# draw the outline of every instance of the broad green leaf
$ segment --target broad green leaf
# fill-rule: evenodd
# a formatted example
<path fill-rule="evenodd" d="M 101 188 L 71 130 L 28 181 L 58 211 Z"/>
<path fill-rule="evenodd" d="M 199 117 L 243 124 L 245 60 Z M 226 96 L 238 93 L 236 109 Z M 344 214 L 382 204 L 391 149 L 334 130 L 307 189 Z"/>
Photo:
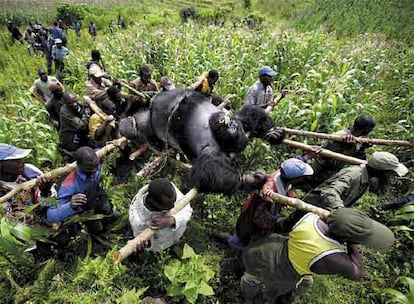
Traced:
<path fill-rule="evenodd" d="M 25 225 L 18 223 L 13 227 L 11 228 L 10 233 L 15 237 L 19 239 L 24 241 L 29 242 L 32 238 L 31 228 Z"/>
<path fill-rule="evenodd" d="M 214 292 L 211 286 L 209 286 L 206 282 L 202 281 L 198 287 L 198 293 L 206 296 L 210 296 L 214 295 Z"/>
<path fill-rule="evenodd" d="M 177 278 L 177 274 L 179 270 L 180 266 L 180 262 L 178 261 L 173 261 L 172 263 L 164 267 L 164 273 L 168 279 L 172 282 Z"/>
<path fill-rule="evenodd" d="M 183 293 L 185 297 L 189 302 L 193 304 L 196 303 L 197 297 L 198 297 L 197 288 L 195 287 L 196 288 L 188 289 L 184 290 Z"/>
<path fill-rule="evenodd" d="M 198 255 L 194 252 L 193 248 L 186 244 L 185 243 L 183 250 L 183 254 L 182 259 L 193 258 L 197 256 Z"/>

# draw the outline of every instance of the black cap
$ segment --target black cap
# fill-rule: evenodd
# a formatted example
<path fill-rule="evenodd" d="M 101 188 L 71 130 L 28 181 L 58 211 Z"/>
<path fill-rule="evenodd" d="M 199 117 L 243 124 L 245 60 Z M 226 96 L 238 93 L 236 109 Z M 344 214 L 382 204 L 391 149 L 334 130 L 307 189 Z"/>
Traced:
<path fill-rule="evenodd" d="M 176 200 L 176 192 L 174 186 L 167 179 L 163 178 L 157 178 L 150 182 L 148 188 L 148 193 L 145 202 L 145 206 L 151 211 L 163 211 L 172 209 Z"/>

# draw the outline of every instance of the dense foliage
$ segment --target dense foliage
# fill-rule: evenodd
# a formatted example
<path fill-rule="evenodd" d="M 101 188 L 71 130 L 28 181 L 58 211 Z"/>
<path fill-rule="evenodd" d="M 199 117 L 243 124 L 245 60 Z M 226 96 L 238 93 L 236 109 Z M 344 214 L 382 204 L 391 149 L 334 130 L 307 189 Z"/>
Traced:
<path fill-rule="evenodd" d="M 111 11 L 101 8 L 93 11 L 85 9 L 84 22 L 94 19 L 102 30 L 120 12 L 124 14 L 129 26 L 132 17 L 128 10 L 134 13 L 136 25 L 113 35 L 100 34 L 95 45 L 84 30 L 79 40 L 69 31 L 69 49 L 71 53 L 67 66 L 70 75 L 66 80 L 66 90 L 75 92 L 81 97 L 85 92 L 86 70 L 84 66 L 92 49 L 96 47 L 103 53 L 109 73 L 127 80 L 137 76 L 137 70 L 143 63 L 152 66 L 157 80 L 163 75 L 171 76 L 177 87 L 187 87 L 204 71 L 214 68 L 220 72 L 220 80 L 216 90 L 218 94 L 231 97 L 234 108 L 239 108 L 249 86 L 256 81 L 258 68 L 263 65 L 273 66 L 278 72 L 275 84 L 276 90 L 287 89 L 292 91 L 271 114 L 278 125 L 310 130 L 330 132 L 349 126 L 358 114 L 367 113 L 376 117 L 378 124 L 372 137 L 395 139 L 414 139 L 414 50 L 403 44 L 392 44 L 379 37 L 368 34 L 339 40 L 318 31 L 303 33 L 291 31 L 279 32 L 272 23 L 252 32 L 245 25 L 230 18 L 218 26 L 195 22 L 181 23 L 178 12 L 149 13 L 138 8 L 117 8 Z M 23 260 L 0 249 L 0 301 L 4 303 L 44 302 L 49 303 L 139 303 L 138 297 L 143 294 L 155 296 L 169 294 L 176 295 L 171 286 L 182 287 L 181 296 L 168 298 L 169 303 L 202 294 L 197 303 L 240 303 L 238 282 L 232 270 L 237 267 L 237 258 L 234 253 L 212 241 L 209 236 L 214 231 L 232 231 L 245 195 L 230 197 L 209 195 L 199 198 L 193 205 L 195 212 L 183 241 L 176 247 L 160 256 L 135 257 L 121 265 L 113 265 L 111 260 L 112 252 L 131 237 L 125 217 L 121 226 L 108 240 L 94 239 L 83 230 L 63 253 L 51 252 L 48 259 L 21 252 Z M 397 278 L 413 276 L 414 270 L 413 253 L 411 226 L 414 214 L 411 207 L 400 211 L 395 217 L 389 212 L 381 211 L 381 202 L 413 191 L 413 172 L 394 183 L 392 195 L 378 199 L 372 195 L 365 195 L 358 206 L 396 228 L 398 240 L 393 248 L 385 253 L 365 251 L 366 279 L 361 282 L 350 282 L 340 278 L 318 277 L 312 292 L 304 296 L 298 303 L 380 303 L 396 295 L 396 291 L 381 289 L 393 286 Z M 29 56 L 24 45 L 10 45 L 8 32 L 4 29 L 1 33 L 0 80 L 0 111 L 3 115 L 0 124 L 0 141 L 35 149 L 28 160 L 40 166 L 47 159 L 51 159 L 56 167 L 63 163 L 57 152 L 57 134 L 47 122 L 43 105 L 32 99 L 26 91 L 36 77 L 37 68 L 46 64 L 41 55 Z M 285 159 L 300 152 L 281 147 L 274 148 L 255 140 L 248 147 L 244 155 L 242 170 L 263 168 L 271 172 Z M 114 186 L 110 170 L 113 159 L 109 159 L 105 168 L 103 182 L 117 208 L 125 215 L 133 195 L 146 181 L 134 177 L 128 185 Z M 184 291 L 180 275 L 173 280 L 172 272 L 189 265 L 201 272 L 192 279 L 205 283 L 203 290 Z M 160 173 L 170 178 L 185 191 L 189 187 L 187 174 L 169 166 Z M 413 149 L 387 148 L 412 167 Z M 184 243 L 188 243 L 194 250 L 184 249 L 192 258 L 179 260 Z M 410 287 L 401 290 L 409 300 L 412 280 L 398 279 Z M 239 16 L 247 16 L 253 12 L 241 12 Z M 294 94 L 299 88 L 307 94 Z M 215 292 L 213 296 L 206 286 L 211 286 Z M 199 12 L 209 8 L 201 5 Z M 371 151 L 384 148 L 375 146 Z M 18 248 L 25 249 L 27 243 Z"/>

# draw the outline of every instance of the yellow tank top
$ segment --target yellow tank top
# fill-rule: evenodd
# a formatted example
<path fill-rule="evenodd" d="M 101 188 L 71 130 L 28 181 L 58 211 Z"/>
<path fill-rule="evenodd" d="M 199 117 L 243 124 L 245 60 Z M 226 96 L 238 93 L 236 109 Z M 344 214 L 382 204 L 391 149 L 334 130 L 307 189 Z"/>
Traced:
<path fill-rule="evenodd" d="M 322 258 L 331 254 L 343 252 L 340 243 L 326 236 L 322 233 L 317 225 L 318 216 L 313 213 L 308 213 L 298 221 L 289 234 L 288 247 L 288 255 L 291 263 L 299 275 L 312 274 L 311 266 Z"/>

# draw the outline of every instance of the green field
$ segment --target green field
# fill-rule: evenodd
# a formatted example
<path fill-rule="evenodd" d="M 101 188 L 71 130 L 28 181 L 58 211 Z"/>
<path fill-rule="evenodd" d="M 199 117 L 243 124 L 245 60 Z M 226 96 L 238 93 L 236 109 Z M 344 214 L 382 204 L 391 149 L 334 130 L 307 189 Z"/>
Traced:
<path fill-rule="evenodd" d="M 169 75 L 178 87 L 189 87 L 202 72 L 215 68 L 221 74 L 216 94 L 230 97 L 236 109 L 241 107 L 249 86 L 256 81 L 258 69 L 265 64 L 277 69 L 274 89 L 307 90 L 308 94 L 288 94 L 271 114 L 278 126 L 331 133 L 351 125 L 355 117 L 362 113 L 372 114 L 378 123 L 371 137 L 390 139 L 414 140 L 414 50 L 406 40 L 388 39 L 386 33 L 329 31 L 323 22 L 315 21 L 318 16 L 305 15 L 309 6 L 298 1 L 274 2 L 280 6 L 279 14 L 273 5 L 267 9 L 263 1 L 254 1 L 251 10 L 244 10 L 242 1 L 195 1 L 198 11 L 228 9 L 223 25 L 217 26 L 213 22 L 193 21 L 181 23 L 177 8 L 193 6 L 189 0 L 169 1 L 163 0 L 147 7 L 149 1 L 137 1 L 133 8 L 119 5 L 130 1 L 94 1 L 98 4 L 117 4 L 112 8 L 96 7 L 96 13 L 88 11 L 83 22 L 96 19 L 101 25 L 96 43 L 92 42 L 84 28 L 79 41 L 70 30 L 68 48 L 71 52 L 66 66 L 70 75 L 65 80 L 66 90 L 81 96 L 85 94 L 86 70 L 84 66 L 93 48 L 100 48 L 110 74 L 128 80 L 135 77 L 140 66 L 145 64 L 151 66 L 158 81 L 162 75 Z M 217 231 L 232 232 L 247 193 L 234 196 L 202 195 L 193 206 L 195 212 L 183 239 L 176 248 L 157 257 L 148 255 L 140 260 L 127 260 L 121 265 L 113 265 L 112 254 L 131 238 L 126 216 L 118 231 L 113 231 L 104 243 L 83 230 L 64 252 L 51 253 L 49 257 L 36 257 L 23 251 L 30 245 L 26 242 L 12 242 L 10 249 L 0 241 L 0 303 L 140 303 L 143 296 L 164 297 L 168 303 L 186 303 L 183 295 L 172 297 L 166 295 L 169 282 L 164 272 L 166 265 L 179 258 L 184 244 L 191 246 L 204 260 L 193 259 L 194 267 L 207 267 L 216 275 L 208 282 L 214 290 L 214 296 L 199 296 L 196 303 L 242 304 L 238 279 L 232 270 L 237 264 L 237 255 L 211 239 L 210 235 Z M 395 288 L 410 296 L 414 290 L 394 282 L 399 276 L 414 277 L 414 249 L 412 245 L 412 212 L 400 213 L 400 221 L 396 222 L 397 214 L 381 211 L 382 202 L 412 193 L 414 189 L 413 157 L 414 149 L 374 146 L 368 152 L 384 150 L 394 153 L 411 168 L 407 176 L 393 182 L 390 194 L 379 198 L 366 193 L 356 206 L 396 230 L 397 241 L 391 249 L 385 252 L 364 251 L 365 276 L 362 282 L 352 282 L 336 277 L 316 276 L 314 289 L 294 303 L 333 304 L 404 303 L 382 294 L 385 288 Z M 30 97 L 27 90 L 36 78 L 37 69 L 46 65 L 42 55 L 29 56 L 25 45 L 11 44 L 7 30 L 2 27 L 0 36 L 0 141 L 35 150 L 28 160 L 39 166 L 47 159 L 53 161 L 55 168 L 64 164 L 57 150 L 58 134 L 48 122 L 44 106 Z M 272 147 L 256 139 L 247 148 L 243 156 L 243 171 L 260 168 L 272 173 L 283 160 L 302 153 L 283 146 Z M 117 209 L 126 215 L 132 198 L 140 187 L 149 181 L 134 176 L 128 185 L 114 185 L 111 170 L 115 163 L 116 153 L 104 165 L 103 183 Z M 190 188 L 186 172 L 170 163 L 160 174 L 173 180 L 184 192 Z M 128 28 L 110 35 L 106 28 L 108 20 L 117 16 L 118 12 L 124 15 Z M 253 13 L 266 19 L 250 31 L 241 20 Z M 53 16 L 50 1 L 21 1 L 18 8 L 49 7 Z M 7 238 L 7 220 L 0 213 L 2 240 Z M 313 145 L 322 143 L 301 137 L 293 138 Z M 297 25 L 303 16 L 309 24 Z M 16 5 L 17 2 L 3 1 L 4 5 Z M 150 161 L 154 155 L 141 161 Z M 337 1 L 339 11 L 341 1 Z"/>

